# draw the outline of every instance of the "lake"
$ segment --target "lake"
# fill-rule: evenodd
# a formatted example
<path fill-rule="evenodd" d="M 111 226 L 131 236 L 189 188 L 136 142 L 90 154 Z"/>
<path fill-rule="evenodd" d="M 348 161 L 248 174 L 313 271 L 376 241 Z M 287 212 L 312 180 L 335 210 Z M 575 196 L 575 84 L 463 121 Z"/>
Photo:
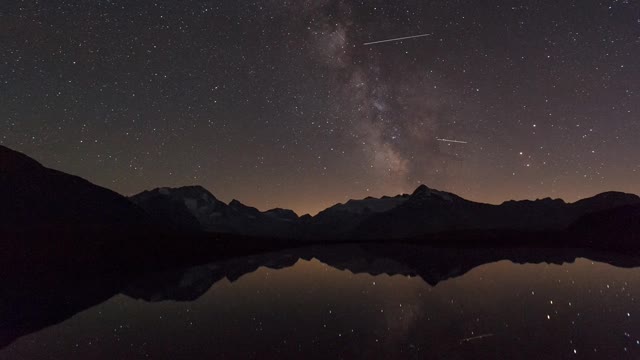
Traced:
<path fill-rule="evenodd" d="M 33 315 L 33 308 L 22 304 L 3 304 L 15 307 L 14 317 L 0 326 L 8 340 L 0 352 L 1 359 L 197 359 L 201 358 L 256 359 L 308 358 L 461 359 L 640 359 L 640 262 L 636 257 L 596 253 L 585 250 L 505 249 L 432 249 L 416 246 L 345 245 L 329 247 L 313 247 L 233 258 L 182 269 L 152 272 L 129 279 L 121 288 L 113 287 L 113 281 L 98 278 L 73 286 L 63 285 L 65 294 L 44 292 L 33 297 L 57 298 L 49 311 L 60 313 L 60 318 Z M 90 301 L 78 302 L 89 294 L 96 294 Z M 103 288 L 114 289 L 97 294 Z"/>

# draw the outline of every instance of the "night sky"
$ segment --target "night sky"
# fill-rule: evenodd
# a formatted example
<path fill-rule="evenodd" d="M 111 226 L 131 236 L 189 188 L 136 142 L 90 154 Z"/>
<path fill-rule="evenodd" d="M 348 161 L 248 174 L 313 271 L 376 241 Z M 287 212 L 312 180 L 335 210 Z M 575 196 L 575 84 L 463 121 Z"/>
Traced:
<path fill-rule="evenodd" d="M 346 199 L 411 192 L 421 183 L 477 201 L 499 203 L 508 199 L 559 197 L 571 201 L 610 189 L 640 193 L 640 3 L 633 1 L 310 1 L 112 1 L 5 1 L 0 7 L 0 143 L 25 153 L 48 166 L 80 176 L 126 195 L 161 186 L 202 185 L 223 201 L 236 199 L 259 208 L 288 207 L 300 213 L 312 213 Z M 422 34 L 430 36 L 369 45 L 363 43 Z M 450 143 L 437 140 L 442 138 L 467 142 Z"/>

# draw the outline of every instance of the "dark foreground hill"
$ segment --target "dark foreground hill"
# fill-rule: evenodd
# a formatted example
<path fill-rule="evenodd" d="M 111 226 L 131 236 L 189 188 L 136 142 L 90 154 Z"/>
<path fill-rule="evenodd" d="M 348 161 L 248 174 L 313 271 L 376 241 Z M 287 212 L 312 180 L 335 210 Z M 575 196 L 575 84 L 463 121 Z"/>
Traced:
<path fill-rule="evenodd" d="M 109 269 L 115 271 L 126 271 L 154 266 L 168 266 L 172 264 L 189 263 L 195 259 L 208 257 L 212 253 L 243 251 L 281 245 L 277 240 L 266 242 L 230 235 L 205 234 L 198 230 L 185 228 L 164 222 L 119 194 L 91 183 L 81 178 L 45 167 L 25 155 L 0 145 L 0 253 L 0 280 L 4 281 L 11 274 L 27 271 L 32 274 L 39 271 L 45 273 L 53 268 Z"/>
<path fill-rule="evenodd" d="M 150 223 L 145 212 L 117 193 L 90 183 L 82 178 L 44 167 L 34 160 L 25 155 L 0 146 L 0 195 L 3 200 L 0 204 L 0 226 L 8 227 L 59 226 L 63 225 L 76 226 L 116 226 L 120 227 L 137 226 Z"/>
<path fill-rule="evenodd" d="M 99 262 L 101 258 L 118 263 L 115 259 L 123 259 L 132 254 L 141 255 L 143 247 L 151 245 L 142 240 L 132 241 L 140 235 L 155 228 L 151 220 L 144 211 L 117 193 L 95 185 L 81 178 L 46 168 L 34 160 L 22 154 L 0 146 L 0 196 L 3 200 L 0 204 L 0 251 L 2 255 L 2 273 L 6 274 L 27 267 L 40 268 Z"/>

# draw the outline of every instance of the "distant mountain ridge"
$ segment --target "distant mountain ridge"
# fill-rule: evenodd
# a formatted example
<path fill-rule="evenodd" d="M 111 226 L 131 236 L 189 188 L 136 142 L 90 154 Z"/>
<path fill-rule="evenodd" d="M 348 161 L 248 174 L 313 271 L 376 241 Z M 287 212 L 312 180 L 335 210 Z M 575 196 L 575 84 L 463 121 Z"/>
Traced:
<path fill-rule="evenodd" d="M 572 203 L 567 203 L 562 200 L 546 198 L 539 200 L 506 201 L 499 205 L 473 202 L 462 198 L 454 194 L 431 189 L 421 184 L 405 202 L 388 211 L 373 215 L 365 220 L 361 224 L 351 236 L 356 238 L 373 239 L 396 239 L 446 231 L 465 230 L 486 230 L 503 229 L 529 231 L 560 230 L 567 228 L 575 221 L 587 214 L 627 205 L 640 204 L 640 199 L 637 195 L 618 192 L 606 192 Z"/>
<path fill-rule="evenodd" d="M 158 214 L 159 209 L 174 208 L 156 221 L 183 223 L 192 228 L 193 221 L 185 221 L 183 214 L 191 214 L 191 218 L 200 224 L 200 229 L 204 231 L 219 232 L 268 237 L 298 238 L 304 240 L 378 240 L 412 238 L 433 233 L 464 230 L 556 231 L 565 229 L 584 215 L 628 205 L 640 204 L 640 199 L 637 195 L 618 192 L 606 192 L 568 204 L 561 199 L 511 200 L 498 205 L 474 202 L 452 193 L 432 189 L 422 184 L 413 193 L 381 198 L 368 197 L 360 200 L 352 200 L 334 205 L 313 216 L 298 217 L 292 210 L 274 209 L 263 212 L 234 200 L 227 204 L 218 200 L 207 190 L 199 186 L 191 186 L 179 188 L 160 188 L 135 195 L 129 199 L 152 214 Z"/>
<path fill-rule="evenodd" d="M 273 209 L 263 212 L 255 208 L 243 204 L 239 201 L 234 199 L 228 204 L 219 200 L 207 190 L 200 186 L 187 186 L 176 188 L 158 188 L 131 196 L 130 200 L 153 216 L 155 221 L 171 223 L 191 229 L 198 229 L 209 232 L 230 233 L 246 235 L 272 237 L 281 237 L 293 233 L 294 222 L 299 218 L 292 210 L 284 209 Z"/>
<path fill-rule="evenodd" d="M 299 236 L 309 239 L 324 239 L 328 238 L 339 239 L 349 238 L 360 224 L 367 219 L 376 214 L 383 213 L 389 211 L 403 203 L 410 197 L 406 193 L 392 197 L 384 196 L 380 198 L 369 197 L 359 200 L 348 200 L 345 204 L 340 203 L 332 206 L 320 212 L 315 216 L 307 218 L 301 226 L 301 232 Z"/>

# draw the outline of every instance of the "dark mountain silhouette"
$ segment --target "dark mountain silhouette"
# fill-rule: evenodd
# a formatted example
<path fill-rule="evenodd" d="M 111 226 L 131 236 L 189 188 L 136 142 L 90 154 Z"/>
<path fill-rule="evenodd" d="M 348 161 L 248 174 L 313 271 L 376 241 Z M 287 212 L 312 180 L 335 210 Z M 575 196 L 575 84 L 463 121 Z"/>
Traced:
<path fill-rule="evenodd" d="M 274 209 L 264 212 L 252 207 L 245 205 L 234 199 L 228 205 L 219 200 L 207 190 L 200 186 L 188 186 L 177 188 L 159 188 L 132 196 L 130 200 L 151 214 L 156 221 L 169 223 L 189 229 L 196 228 L 205 231 L 210 232 L 272 237 L 286 237 L 291 235 L 298 217 L 293 211 L 285 209 Z"/>
<path fill-rule="evenodd" d="M 227 210 L 228 206 L 224 203 L 220 201 L 207 190 L 200 186 L 187 186 L 179 188 L 159 188 L 149 191 L 145 191 L 129 198 L 134 203 L 143 209 L 154 218 L 155 221 L 166 223 L 170 223 L 182 227 L 208 231 L 217 231 L 228 232 L 233 229 L 222 218 L 223 212 Z"/>
<path fill-rule="evenodd" d="M 288 209 L 276 208 L 268 210 L 263 214 L 285 221 L 295 221 L 298 219 L 298 215 L 293 211 Z"/>
<path fill-rule="evenodd" d="M 201 230 L 202 226 L 196 216 L 186 207 L 181 199 L 168 196 L 162 196 L 160 192 L 169 190 L 158 189 L 157 191 L 146 191 L 129 198 L 134 203 L 146 211 L 149 216 L 151 216 L 154 221 L 159 223 L 172 224 L 182 229 Z M 200 189 L 184 188 L 185 193 L 200 191 Z M 203 188 L 202 191 L 207 192 Z"/>
<path fill-rule="evenodd" d="M 4 200 L 0 205 L 0 227 L 39 226 L 123 226 L 144 224 L 151 222 L 146 213 L 120 195 L 112 191 L 95 185 L 81 178 L 55 170 L 46 168 L 34 160 L 20 153 L 0 145 L 0 195 Z"/>
<path fill-rule="evenodd" d="M 590 213 L 580 218 L 570 226 L 567 232 L 572 238 L 582 240 L 587 246 L 594 247 L 603 246 L 614 249 L 631 249 L 637 251 L 640 246 L 640 204 L 627 205 L 601 211 Z"/>
<path fill-rule="evenodd" d="M 496 205 L 472 202 L 453 194 L 434 190 L 422 185 L 405 201 L 390 210 L 372 215 L 361 223 L 351 237 L 363 239 L 399 239 L 419 236 L 425 234 L 461 230 L 485 230 L 556 231 L 565 229 L 584 215 L 621 206 L 640 203 L 640 199 L 637 195 L 615 192 L 604 193 L 572 203 L 566 203 L 559 199 L 554 200 L 548 198 L 540 200 L 509 201 Z"/>
<path fill-rule="evenodd" d="M 451 193 L 435 190 L 421 185 L 410 195 L 406 194 L 379 198 L 368 197 L 361 200 L 352 200 L 329 207 L 316 215 L 298 217 L 292 210 L 276 209 L 263 212 L 234 200 L 227 204 L 216 199 L 210 192 L 199 186 L 176 188 L 160 188 L 133 196 L 131 200 L 146 210 L 157 221 L 169 223 L 189 229 L 198 228 L 204 231 L 276 238 L 284 238 L 308 241 L 326 241 L 412 239 L 431 234 L 465 231 L 561 231 L 566 229 L 583 215 L 631 204 L 640 204 L 640 196 L 617 192 L 607 192 L 572 203 L 567 203 L 560 199 L 545 198 L 537 200 L 507 201 L 499 205 L 472 202 Z"/>
<path fill-rule="evenodd" d="M 110 262 L 115 266 L 122 261 L 150 252 L 144 247 L 152 245 L 141 240 L 129 241 L 146 232 L 153 233 L 165 228 L 160 224 L 155 224 L 145 212 L 122 196 L 112 191 L 95 185 L 81 178 L 46 168 L 31 158 L 0 145 L 0 197 L 5 200 L 0 203 L 0 264 L 0 278 L 7 274 L 26 268 L 39 267 L 44 271 L 53 266 L 73 266 L 77 264 L 103 262 L 106 266 Z"/>
<path fill-rule="evenodd" d="M 343 239 L 351 237 L 356 229 L 362 222 L 376 214 L 387 212 L 392 209 L 405 202 L 410 196 L 405 194 L 392 197 L 386 197 L 378 198 L 370 197 L 360 200 L 350 200 L 343 204 L 336 204 L 322 211 L 315 216 L 306 219 L 299 228 L 300 236 L 307 239 Z"/>

